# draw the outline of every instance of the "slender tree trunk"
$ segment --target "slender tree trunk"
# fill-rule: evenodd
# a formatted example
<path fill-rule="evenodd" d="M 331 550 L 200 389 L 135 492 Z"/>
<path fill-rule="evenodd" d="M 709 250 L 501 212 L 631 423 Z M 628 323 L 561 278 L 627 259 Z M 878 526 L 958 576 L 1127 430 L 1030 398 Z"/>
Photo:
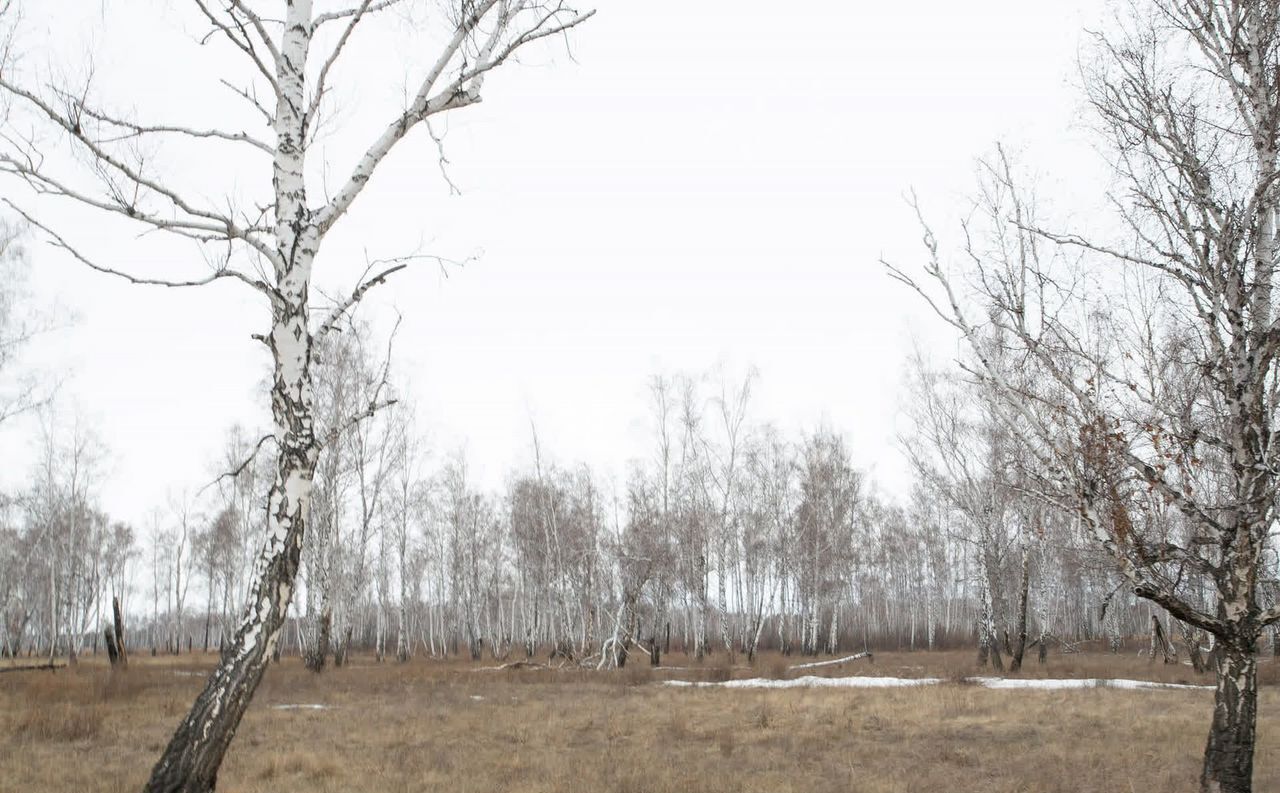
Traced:
<path fill-rule="evenodd" d="M 1193 628 L 1180 620 L 1176 621 L 1188 650 L 1188 656 L 1195 672 L 1203 673 L 1207 667 L 1201 651 L 1199 631 Z"/>
<path fill-rule="evenodd" d="M 400 531 L 398 538 L 399 581 L 400 586 L 397 615 L 396 659 L 401 663 L 408 661 L 410 653 L 408 604 L 410 592 L 407 557 L 408 525 L 408 484 L 402 491 L 402 509 Z"/>
<path fill-rule="evenodd" d="M 113 614 L 113 634 L 118 656 L 118 662 L 121 667 L 127 666 L 128 662 L 128 656 L 125 641 L 122 613 L 118 597 L 113 596 L 112 602 Z"/>
<path fill-rule="evenodd" d="M 403 591 L 398 608 L 397 619 L 396 657 L 398 662 L 403 663 L 409 660 L 408 624 L 407 603 Z"/>
<path fill-rule="evenodd" d="M 279 87 L 276 115 L 277 145 L 274 160 L 276 271 L 276 295 L 272 300 L 273 323 L 266 341 L 274 358 L 271 397 L 278 452 L 276 475 L 268 496 L 267 538 L 255 565 L 254 581 L 241 622 L 232 643 L 153 769 L 146 793 L 208 793 L 215 789 L 218 768 L 274 651 L 289 605 L 300 560 L 320 442 L 314 434 L 311 372 L 312 336 L 309 325 L 309 285 L 319 232 L 307 206 L 303 167 L 305 93 L 303 73 L 311 36 L 312 3 L 308 0 L 293 0 L 287 7 L 277 79 Z"/>
<path fill-rule="evenodd" d="M 1030 571 L 1030 553 L 1024 546 L 1023 554 L 1018 609 L 1017 633 L 1011 650 L 1010 671 L 1018 671 L 1022 664 L 1027 642 L 1027 617 Z"/>
<path fill-rule="evenodd" d="M 1003 665 L 1000 658 L 998 640 L 995 629 L 992 599 L 987 577 L 983 575 L 979 585 L 980 610 L 978 623 L 979 643 L 977 662 L 979 667 L 985 667 L 990 661 L 998 672 L 1003 672 Z"/>
<path fill-rule="evenodd" d="M 838 651 L 838 621 L 839 611 L 838 600 L 833 599 L 832 606 L 827 645 L 827 653 L 833 655 Z"/>

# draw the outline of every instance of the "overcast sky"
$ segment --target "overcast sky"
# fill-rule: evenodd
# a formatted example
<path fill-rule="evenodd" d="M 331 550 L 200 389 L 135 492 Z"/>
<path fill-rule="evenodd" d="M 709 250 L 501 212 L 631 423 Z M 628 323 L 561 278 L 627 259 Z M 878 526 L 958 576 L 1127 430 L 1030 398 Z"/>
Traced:
<path fill-rule="evenodd" d="M 945 227 L 966 212 L 975 158 L 1003 139 L 1056 181 L 1093 169 L 1074 75 L 1085 29 L 1100 23 L 1102 2 L 919 0 L 913 3 L 815 2 L 803 6 L 723 0 L 656 2 L 599 1 L 597 15 L 573 34 L 571 58 L 561 44 L 541 49 L 489 76 L 482 104 L 451 117 L 445 141 L 458 196 L 441 180 L 435 146 L 423 132 L 403 142 L 322 251 L 316 282 L 330 290 L 350 289 L 365 260 L 417 251 L 473 260 L 444 277 L 430 264 L 400 275 L 364 308 L 383 331 L 395 309 L 405 317 L 396 345 L 396 375 L 408 383 L 438 451 L 465 445 L 474 468 L 490 487 L 530 457 L 529 420 L 536 420 L 545 450 L 560 464 L 588 462 L 607 474 L 650 452 L 645 381 L 653 373 L 760 370 L 752 415 L 797 433 L 825 422 L 847 435 L 856 459 L 892 496 L 905 494 L 910 478 L 895 444 L 904 360 L 916 342 L 944 358 L 957 348 L 917 299 L 883 273 L 882 254 L 909 267 L 920 259 L 919 231 L 902 195 L 914 187 L 934 222 Z M 35 298 L 75 312 L 76 323 L 41 340 L 29 359 L 63 376 L 61 415 L 83 414 L 111 451 L 100 499 L 110 514 L 139 523 L 172 492 L 205 484 L 229 424 L 265 427 L 265 349 L 248 338 L 267 324 L 267 308 L 254 293 L 229 283 L 183 291 L 136 287 L 93 273 L 32 239 Z M 194 45 L 200 30 L 178 2 L 27 2 L 22 67 L 34 75 L 83 74 L 91 52 L 95 89 L 113 105 L 159 121 L 248 121 L 216 79 L 245 73 L 223 51 Z M 339 115 L 324 152 L 336 179 L 398 104 L 406 83 L 430 54 L 426 39 L 372 25 L 337 77 Z M 33 202 L 32 211 L 110 264 L 151 273 L 198 274 L 203 266 L 190 248 L 166 245 L 53 203 Z M 263 157 L 214 149 L 211 155 L 158 151 L 171 171 L 209 196 L 260 196 L 270 176 Z M 18 484 L 32 452 L 30 421 L 0 433 L 5 485 Z"/>

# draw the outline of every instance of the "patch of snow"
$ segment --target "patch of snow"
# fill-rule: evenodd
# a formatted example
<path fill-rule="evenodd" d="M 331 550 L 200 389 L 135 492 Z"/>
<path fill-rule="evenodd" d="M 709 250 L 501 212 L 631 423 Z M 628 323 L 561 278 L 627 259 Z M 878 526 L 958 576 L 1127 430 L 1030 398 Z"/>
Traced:
<path fill-rule="evenodd" d="M 1095 679 L 1032 679 L 984 677 L 965 678 L 965 682 L 993 689 L 1029 689 L 1052 690 L 1090 688 L 1099 687 L 1099 681 Z"/>
<path fill-rule="evenodd" d="M 470 698 L 471 699 L 475 701 L 480 701 L 484 700 L 484 697 L 480 695 L 471 695 Z"/>
<path fill-rule="evenodd" d="M 1212 689 L 1212 686 L 1177 684 L 1127 679 L 1020 679 L 981 677 L 967 680 L 991 689 L 1031 689 L 1052 690 L 1086 688 L 1112 688 L 1133 690 L 1140 689 L 1167 689 L 1200 690 Z"/>
<path fill-rule="evenodd" d="M 712 682 L 674 680 L 661 683 L 668 686 L 775 689 L 806 688 L 894 688 L 935 685 L 946 682 L 939 678 L 911 678 L 859 676 L 843 677 L 806 676 L 793 679 L 777 679 L 757 678 Z M 1119 679 L 1037 679 L 974 677 L 966 678 L 965 682 L 992 689 L 1021 689 L 1054 690 L 1095 688 L 1136 689 L 1210 690 L 1213 686 L 1163 683 L 1150 681 Z"/>
<path fill-rule="evenodd" d="M 1205 685 L 1163 683 L 1148 681 L 1120 679 L 1101 681 L 1110 687 L 1128 689 L 1171 689 L 1194 690 L 1213 690 L 1215 686 Z"/>
<path fill-rule="evenodd" d="M 335 706 L 323 704 L 280 704 L 276 705 L 272 705 L 271 708 L 277 710 L 324 710 L 331 709 Z"/>
<path fill-rule="evenodd" d="M 793 679 L 776 679 L 758 678 L 713 682 L 665 681 L 665 685 L 685 687 L 765 688 L 776 689 L 815 687 L 844 688 L 889 688 L 922 686 L 940 683 L 942 679 L 934 678 L 857 677 L 833 677 L 805 676 Z"/>

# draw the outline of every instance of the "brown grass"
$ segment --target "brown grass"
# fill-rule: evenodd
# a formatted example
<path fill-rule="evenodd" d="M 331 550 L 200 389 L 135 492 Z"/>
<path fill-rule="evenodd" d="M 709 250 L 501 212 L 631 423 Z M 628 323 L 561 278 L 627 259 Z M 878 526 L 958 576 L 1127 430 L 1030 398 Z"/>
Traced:
<path fill-rule="evenodd" d="M 220 792 L 253 793 L 260 791 L 419 791 L 544 793 L 603 789 L 615 793 L 767 791 L 862 791 L 880 793 L 941 790 L 990 793 L 1149 789 L 1193 791 L 1210 712 L 1211 694 L 1205 691 L 998 691 L 952 683 L 916 689 L 731 690 L 671 688 L 656 683 L 678 675 L 650 670 L 642 659 L 617 672 L 536 669 L 478 672 L 471 663 L 416 660 L 404 666 L 361 660 L 315 677 L 291 659 L 271 668 L 239 732 L 220 777 Z M 180 673 L 211 666 L 213 658 L 137 659 L 124 675 L 88 662 L 73 670 L 0 674 L 0 789 L 19 791 L 136 791 L 203 679 Z M 1031 663 L 1024 676 L 1125 677 L 1206 683 L 1187 668 L 1153 666 L 1131 656 L 1053 655 L 1046 669 Z M 934 676 L 953 679 L 974 673 L 972 653 L 900 653 L 806 673 Z M 1256 788 L 1280 790 L 1280 690 L 1266 687 L 1261 696 Z M 684 679 L 789 675 L 787 667 L 805 659 L 763 656 L 749 669 L 716 656 L 699 664 L 676 657 L 671 665 L 691 666 Z M 326 710 L 274 709 L 279 704 L 325 704 Z M 1280 668 L 1265 658 L 1264 678 L 1273 679 Z"/>

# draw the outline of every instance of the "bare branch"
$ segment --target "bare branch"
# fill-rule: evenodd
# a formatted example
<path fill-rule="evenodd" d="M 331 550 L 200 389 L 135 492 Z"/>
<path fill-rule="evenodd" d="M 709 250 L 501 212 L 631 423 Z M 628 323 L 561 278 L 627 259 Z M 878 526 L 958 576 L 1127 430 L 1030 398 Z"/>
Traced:
<path fill-rule="evenodd" d="M 347 298 L 332 311 L 314 334 L 318 337 L 323 336 L 332 330 L 340 320 L 342 316 L 360 301 L 369 290 L 385 282 L 387 278 L 396 272 L 405 269 L 408 265 L 404 263 L 399 263 L 383 270 L 373 277 L 360 283 Z M 374 264 L 370 263 L 370 269 Z M 366 275 L 369 268 L 366 268 Z"/>
<path fill-rule="evenodd" d="M 406 0 L 380 0 L 376 2 L 363 2 L 360 7 L 323 13 L 316 16 L 312 24 L 313 31 L 330 22 L 350 17 L 354 15 L 369 15 L 401 4 Z"/>
<path fill-rule="evenodd" d="M 83 254 L 45 224 L 41 223 L 11 201 L 6 198 L 1 200 L 33 226 L 41 230 L 51 238 L 51 244 L 66 251 L 81 263 L 93 270 L 118 277 L 136 285 L 152 285 L 170 287 L 188 287 L 203 286 L 224 278 L 232 278 L 242 282 L 269 297 L 273 296 L 273 290 L 263 282 L 251 278 L 225 265 L 215 270 L 204 278 L 182 281 L 139 277 L 117 269 L 98 264 Z"/>
<path fill-rule="evenodd" d="M 465 69 L 441 90 L 435 91 L 436 83 L 470 36 L 489 12 L 499 5 L 499 0 L 480 0 L 469 15 L 463 18 L 433 66 L 429 69 L 409 107 L 397 118 L 390 123 L 364 154 L 343 186 L 329 203 L 317 213 L 317 223 L 322 235 L 342 216 L 366 185 L 379 165 L 399 141 L 419 123 L 436 114 L 465 107 L 479 102 L 484 75 L 501 64 L 519 48 L 534 41 L 569 30 L 593 16 L 595 11 L 579 14 L 559 6 L 541 18 L 532 28 L 516 36 L 506 47 L 496 48 L 497 37 L 511 22 L 512 16 L 503 2 L 499 11 L 501 18 L 481 51 L 481 59 L 476 65 Z M 563 22 L 554 22 L 566 12 L 572 16 Z M 525 7 L 521 2 L 516 10 Z"/>
<path fill-rule="evenodd" d="M 242 462 L 233 469 L 219 474 L 216 478 L 199 489 L 197 495 L 201 494 L 209 488 L 216 485 L 224 479 L 235 479 L 253 462 L 261 448 L 268 441 L 275 441 L 277 437 L 273 434 L 265 434 L 256 441 L 253 449 Z"/>
<path fill-rule="evenodd" d="M 275 153 L 274 147 L 246 132 L 232 133 L 216 129 L 196 129 L 184 126 L 168 125 L 143 125 L 110 116 L 100 111 L 81 106 L 85 114 L 101 122 L 120 127 L 128 133 L 130 137 L 151 134 L 176 134 L 196 138 L 208 138 L 224 140 L 229 142 L 246 143 L 270 155 Z"/>

